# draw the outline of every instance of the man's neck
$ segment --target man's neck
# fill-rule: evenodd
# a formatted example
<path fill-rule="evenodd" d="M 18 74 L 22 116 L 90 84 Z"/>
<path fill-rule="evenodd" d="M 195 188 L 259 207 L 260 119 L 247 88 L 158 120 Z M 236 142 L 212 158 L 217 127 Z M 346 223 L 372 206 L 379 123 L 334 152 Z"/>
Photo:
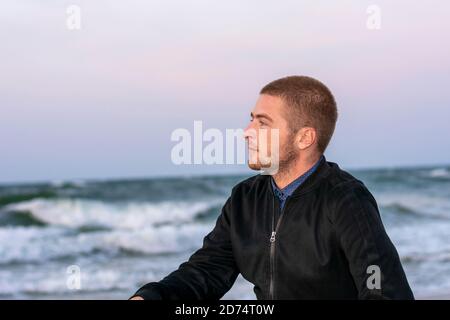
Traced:
<path fill-rule="evenodd" d="M 318 154 L 316 155 L 302 158 L 300 157 L 294 161 L 289 165 L 285 168 L 280 168 L 278 172 L 272 176 L 278 188 L 283 189 L 297 178 L 304 174 L 315 165 L 322 155 Z"/>

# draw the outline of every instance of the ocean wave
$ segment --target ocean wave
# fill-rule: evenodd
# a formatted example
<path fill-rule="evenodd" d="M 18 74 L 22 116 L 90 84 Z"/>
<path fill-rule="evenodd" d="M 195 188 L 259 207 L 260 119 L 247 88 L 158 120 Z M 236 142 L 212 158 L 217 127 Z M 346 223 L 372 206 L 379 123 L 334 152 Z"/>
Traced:
<path fill-rule="evenodd" d="M 442 177 L 446 178 L 450 178 L 450 170 L 447 168 L 438 168 L 431 170 L 429 173 L 430 177 L 437 178 L 442 178 Z"/>
<path fill-rule="evenodd" d="M 384 212 L 392 213 L 405 217 L 409 217 L 415 219 L 435 219 L 450 220 L 450 217 L 444 213 L 442 214 L 434 212 L 435 213 L 426 212 L 417 208 L 400 203 L 396 202 L 381 206 L 383 211 Z M 418 222 L 421 220 L 415 220 Z"/>
<path fill-rule="evenodd" d="M 400 260 L 404 263 L 408 263 L 429 262 L 449 262 L 450 260 L 450 252 L 446 251 L 448 252 L 438 252 L 430 253 L 426 254 L 417 252 L 402 256 Z"/>
<path fill-rule="evenodd" d="M 26 193 L 13 194 L 5 195 L 0 195 L 0 207 L 6 206 L 11 204 L 18 203 L 31 200 L 37 198 L 45 199 L 52 198 L 56 197 L 56 193 L 50 190 L 42 190 L 42 191 Z"/>
<path fill-rule="evenodd" d="M 423 177 L 428 178 L 435 180 L 450 180 L 450 168 L 444 167 L 440 168 L 435 168 L 423 171 L 421 173 Z"/>
<path fill-rule="evenodd" d="M 71 232 L 63 228 L 14 227 L 0 228 L 0 265 L 19 263 L 41 263 L 51 260 L 59 260 L 102 253 L 111 256 L 135 254 L 142 255 L 149 255 L 168 254 L 188 251 L 200 247 L 204 236 L 212 229 L 212 225 L 206 224 L 191 223 L 182 225 L 168 225 L 157 227 L 150 227 L 134 230 L 120 230 L 83 233 Z"/>
<path fill-rule="evenodd" d="M 376 197 L 379 205 L 382 212 L 399 214 L 409 216 L 421 218 L 436 219 L 450 220 L 450 203 L 449 199 L 441 197 L 415 193 L 403 194 L 390 193 L 392 194 L 383 193 Z"/>
<path fill-rule="evenodd" d="M 57 188 L 82 188 L 86 186 L 87 184 L 88 183 L 84 180 L 80 179 L 81 180 L 68 180 L 70 181 L 62 180 L 54 180 L 49 183 L 52 187 Z"/>
<path fill-rule="evenodd" d="M 80 294 L 92 292 L 103 292 L 128 291 L 128 295 L 121 298 L 126 299 L 131 295 L 130 284 L 134 277 L 127 275 L 123 272 L 109 268 L 100 269 L 91 267 L 87 268 L 81 268 L 80 289 L 69 289 L 68 282 L 67 266 L 51 270 L 44 271 L 40 270 L 22 275 L 15 281 L 11 281 L 7 276 L 3 276 L 0 272 L 0 296 L 20 298 L 29 298 L 48 296 L 53 299 L 64 299 L 64 294 L 66 299 L 75 298 Z M 100 300 L 106 297 L 100 296 Z"/>
<path fill-rule="evenodd" d="M 71 228 L 104 227 L 114 229 L 138 229 L 146 226 L 171 223 L 183 223 L 191 221 L 198 215 L 202 215 L 210 209 L 218 206 L 223 201 L 219 199 L 215 200 L 190 202 L 176 201 L 169 201 L 157 203 L 116 203 L 112 204 L 94 200 L 70 199 L 35 199 L 9 205 L 5 209 L 5 211 L 20 213 L 28 213 L 27 217 L 37 223 Z"/>
<path fill-rule="evenodd" d="M 33 216 L 34 215 L 27 211 L 17 211 L 19 212 L 12 211 L 8 211 L 4 212 L 0 211 L 0 227 L 5 226 L 42 226 L 40 227 L 46 226 L 46 224 Z"/>
<path fill-rule="evenodd" d="M 449 235 L 450 225 L 449 221 L 431 220 L 430 222 L 419 224 L 419 228 L 417 224 L 400 223 L 393 226 L 387 226 L 387 231 L 393 242 L 396 246 L 400 256 L 405 263 L 414 262 L 418 262 L 435 261 L 449 257 L 450 249 L 450 233 Z"/>

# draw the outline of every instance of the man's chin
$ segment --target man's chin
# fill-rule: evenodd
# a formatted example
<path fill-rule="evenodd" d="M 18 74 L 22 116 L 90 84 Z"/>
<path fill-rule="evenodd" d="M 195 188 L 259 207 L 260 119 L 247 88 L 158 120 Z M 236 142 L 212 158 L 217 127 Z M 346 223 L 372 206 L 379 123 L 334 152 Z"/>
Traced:
<path fill-rule="evenodd" d="M 264 165 L 259 162 L 255 163 L 247 162 L 248 167 L 253 170 L 262 170 L 269 169 L 271 168 L 271 164 Z"/>
<path fill-rule="evenodd" d="M 262 169 L 262 167 L 260 163 L 251 163 L 249 162 L 247 163 L 249 168 L 252 170 L 256 170 L 258 171 Z"/>

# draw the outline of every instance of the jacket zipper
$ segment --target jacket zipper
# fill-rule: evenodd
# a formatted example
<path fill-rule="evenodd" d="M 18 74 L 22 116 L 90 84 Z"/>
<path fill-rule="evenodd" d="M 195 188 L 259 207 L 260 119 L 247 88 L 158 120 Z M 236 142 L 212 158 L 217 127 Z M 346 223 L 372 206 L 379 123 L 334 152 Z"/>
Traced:
<path fill-rule="evenodd" d="M 284 206 L 281 210 L 280 215 L 277 222 L 277 225 L 275 226 L 275 196 L 273 199 L 273 211 L 272 228 L 272 232 L 269 240 L 270 242 L 270 276 L 269 295 L 269 299 L 272 300 L 274 299 L 274 288 L 275 284 L 274 275 L 274 269 L 275 249 L 276 233 L 277 233 L 284 214 L 285 209 L 286 209 L 289 198 L 289 197 L 285 200 Z"/>

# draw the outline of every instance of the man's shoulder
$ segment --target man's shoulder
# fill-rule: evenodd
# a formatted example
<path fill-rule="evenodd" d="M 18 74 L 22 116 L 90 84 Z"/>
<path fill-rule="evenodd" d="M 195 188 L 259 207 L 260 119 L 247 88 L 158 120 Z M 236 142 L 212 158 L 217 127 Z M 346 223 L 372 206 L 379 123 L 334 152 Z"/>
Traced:
<path fill-rule="evenodd" d="M 376 206 L 376 201 L 364 182 L 354 176 L 348 172 L 341 169 L 337 165 L 333 169 L 333 173 L 329 175 L 327 181 L 328 185 L 327 200 L 329 208 L 334 209 L 333 212 L 339 209 L 348 209 L 354 207 L 363 207 L 369 203 Z"/>
<path fill-rule="evenodd" d="M 330 173 L 327 177 L 326 181 L 330 194 L 335 195 L 340 195 L 351 192 L 357 189 L 364 189 L 368 191 L 364 183 L 353 175 L 347 171 L 342 169 L 335 163 L 329 161 L 330 169 L 331 167 Z"/>

